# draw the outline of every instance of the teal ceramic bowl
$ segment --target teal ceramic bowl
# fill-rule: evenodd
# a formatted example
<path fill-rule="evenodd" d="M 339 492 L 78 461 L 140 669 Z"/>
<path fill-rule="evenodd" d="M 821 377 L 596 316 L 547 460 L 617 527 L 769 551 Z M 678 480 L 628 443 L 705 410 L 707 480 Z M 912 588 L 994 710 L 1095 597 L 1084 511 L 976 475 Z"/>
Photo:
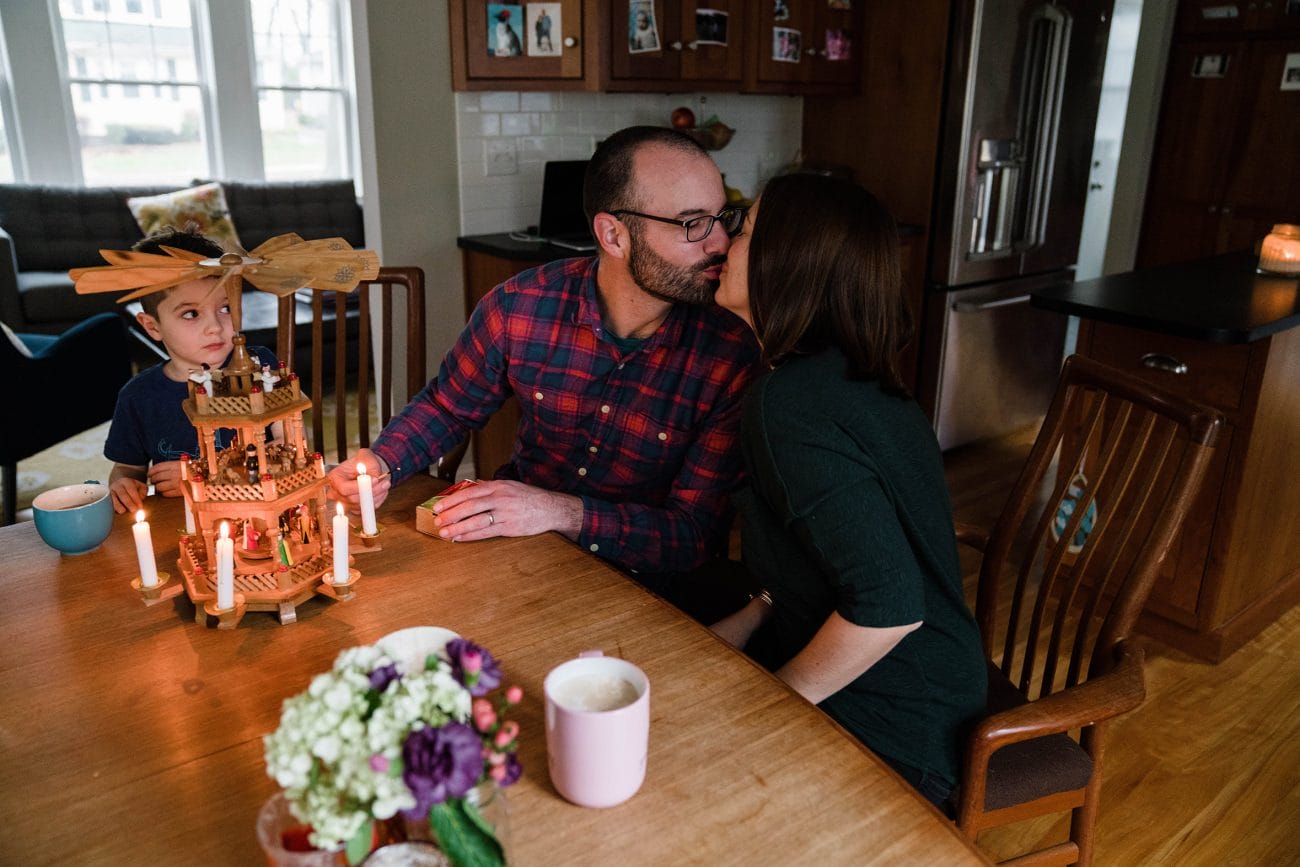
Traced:
<path fill-rule="evenodd" d="M 39 535 L 48 545 L 66 555 L 79 555 L 95 550 L 107 537 L 112 527 L 113 511 L 107 486 L 96 482 L 86 482 L 81 484 L 62 486 L 42 493 L 33 500 L 33 517 Z"/>

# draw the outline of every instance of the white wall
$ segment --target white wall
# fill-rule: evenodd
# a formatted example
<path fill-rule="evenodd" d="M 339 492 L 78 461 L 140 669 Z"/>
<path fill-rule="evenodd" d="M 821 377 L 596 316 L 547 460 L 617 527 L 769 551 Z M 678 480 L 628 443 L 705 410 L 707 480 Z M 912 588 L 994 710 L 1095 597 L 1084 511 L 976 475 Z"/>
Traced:
<path fill-rule="evenodd" d="M 543 165 L 547 160 L 589 158 L 598 139 L 634 123 L 666 126 L 673 108 L 684 105 L 692 108 L 701 123 L 713 114 L 737 132 L 725 148 L 711 153 L 729 184 L 751 197 L 774 171 L 796 159 L 800 148 L 803 100 L 797 97 L 724 94 L 626 94 L 489 92 L 456 94 L 461 232 L 468 235 L 520 230 L 537 223 L 540 207 Z M 503 143 L 514 149 L 517 173 L 489 176 L 486 172 L 484 152 L 488 143 Z"/>

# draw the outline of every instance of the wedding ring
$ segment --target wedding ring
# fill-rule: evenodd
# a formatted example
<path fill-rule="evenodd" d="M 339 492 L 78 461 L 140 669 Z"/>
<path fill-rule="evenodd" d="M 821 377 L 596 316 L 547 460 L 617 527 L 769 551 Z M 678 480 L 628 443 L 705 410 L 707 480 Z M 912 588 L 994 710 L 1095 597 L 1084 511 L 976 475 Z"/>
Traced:
<path fill-rule="evenodd" d="M 492 511 L 487 511 L 486 513 L 489 519 L 489 525 L 492 526 L 495 522 L 494 516 Z"/>

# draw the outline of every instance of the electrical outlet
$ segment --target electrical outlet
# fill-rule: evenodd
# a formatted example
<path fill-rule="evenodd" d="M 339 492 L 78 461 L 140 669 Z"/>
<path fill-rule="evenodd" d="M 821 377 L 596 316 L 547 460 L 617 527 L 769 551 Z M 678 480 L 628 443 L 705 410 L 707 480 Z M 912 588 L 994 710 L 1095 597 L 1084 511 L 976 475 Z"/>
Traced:
<path fill-rule="evenodd" d="M 517 159 L 513 139 L 487 139 L 484 144 L 484 151 L 485 173 L 490 176 L 509 175 L 517 173 Z"/>

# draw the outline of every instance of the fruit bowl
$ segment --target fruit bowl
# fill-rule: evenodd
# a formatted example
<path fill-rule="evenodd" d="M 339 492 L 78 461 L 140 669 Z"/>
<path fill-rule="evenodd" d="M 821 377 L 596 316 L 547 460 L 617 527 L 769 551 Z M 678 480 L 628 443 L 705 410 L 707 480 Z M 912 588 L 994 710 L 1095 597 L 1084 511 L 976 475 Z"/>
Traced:
<path fill-rule="evenodd" d="M 689 136 L 707 150 L 719 150 L 725 147 L 733 137 L 735 130 L 718 121 L 707 126 L 690 128 L 680 130 L 685 134 Z"/>

